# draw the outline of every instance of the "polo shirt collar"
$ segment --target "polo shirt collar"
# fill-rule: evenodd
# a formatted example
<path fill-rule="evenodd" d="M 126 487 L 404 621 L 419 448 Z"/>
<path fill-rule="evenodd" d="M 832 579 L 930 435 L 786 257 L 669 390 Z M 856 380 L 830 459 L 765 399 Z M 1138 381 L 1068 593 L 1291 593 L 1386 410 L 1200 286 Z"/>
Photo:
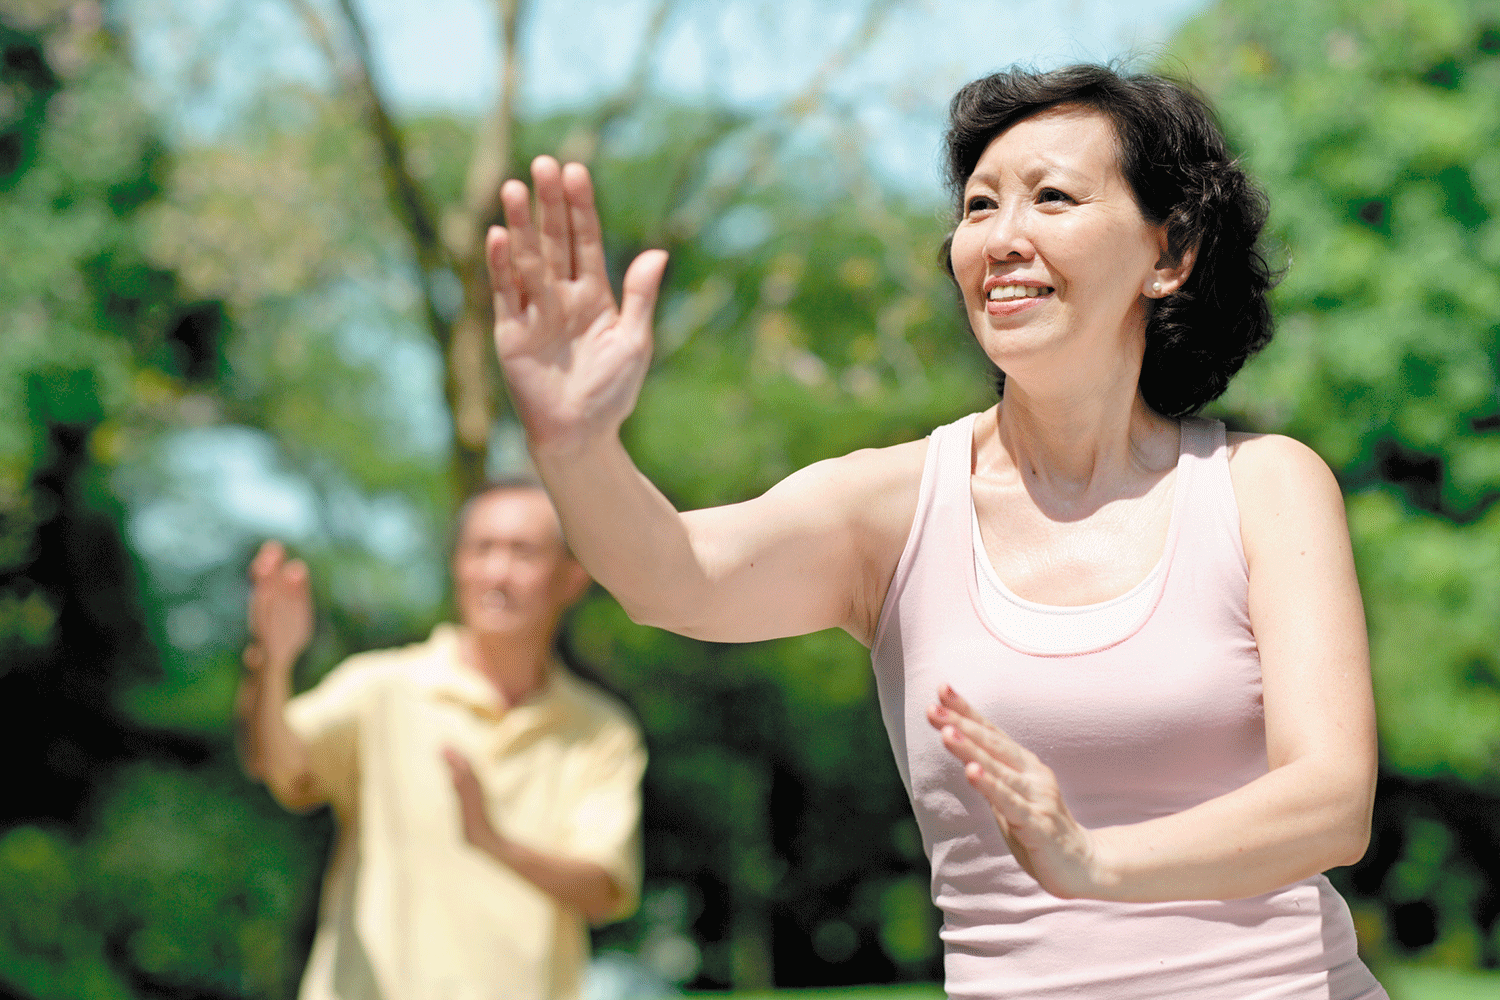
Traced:
<path fill-rule="evenodd" d="M 441 622 L 434 629 L 428 641 L 429 649 L 423 680 L 433 697 L 458 703 L 476 713 L 498 719 L 507 716 L 525 715 L 532 723 L 541 723 L 563 711 L 561 703 L 567 684 L 565 668 L 554 658 L 542 686 L 523 702 L 508 707 L 491 681 L 466 661 L 461 652 L 461 634 L 456 626 Z"/>

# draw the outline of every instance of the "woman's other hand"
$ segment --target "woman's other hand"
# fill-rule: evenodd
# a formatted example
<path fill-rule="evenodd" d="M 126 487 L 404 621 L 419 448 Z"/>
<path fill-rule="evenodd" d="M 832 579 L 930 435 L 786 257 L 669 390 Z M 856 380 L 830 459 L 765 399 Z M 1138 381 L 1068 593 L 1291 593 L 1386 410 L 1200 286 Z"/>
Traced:
<path fill-rule="evenodd" d="M 485 247 L 494 300 L 496 349 L 513 401 L 533 448 L 567 447 L 616 432 L 634 406 L 652 354 L 652 316 L 667 258 L 663 250 L 646 250 L 633 261 L 624 276 L 622 302 L 617 305 L 607 276 L 601 230 L 589 172 L 579 163 L 560 164 L 550 156 L 539 156 L 532 164 L 535 210 L 525 183 L 508 180 L 500 191 L 507 225 L 490 229 Z"/>
<path fill-rule="evenodd" d="M 987 801 L 998 825 L 1017 862 L 1048 892 L 1061 898 L 1100 897 L 1110 878 L 1101 857 L 1099 840 L 1071 816 L 1053 772 L 1039 758 L 982 717 L 946 683 L 939 689 L 939 701 L 928 708 L 929 723 L 939 731 L 945 748 L 964 765 L 965 778 Z"/>

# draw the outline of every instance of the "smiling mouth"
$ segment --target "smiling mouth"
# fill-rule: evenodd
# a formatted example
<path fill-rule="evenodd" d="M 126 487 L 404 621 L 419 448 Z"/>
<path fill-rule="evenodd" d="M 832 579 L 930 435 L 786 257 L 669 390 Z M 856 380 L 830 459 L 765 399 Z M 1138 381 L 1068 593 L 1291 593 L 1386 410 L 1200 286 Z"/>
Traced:
<path fill-rule="evenodd" d="M 1050 286 L 1012 285 L 998 285 L 991 288 L 987 294 L 987 301 L 995 302 L 1037 297 L 1053 293 L 1055 289 Z"/>

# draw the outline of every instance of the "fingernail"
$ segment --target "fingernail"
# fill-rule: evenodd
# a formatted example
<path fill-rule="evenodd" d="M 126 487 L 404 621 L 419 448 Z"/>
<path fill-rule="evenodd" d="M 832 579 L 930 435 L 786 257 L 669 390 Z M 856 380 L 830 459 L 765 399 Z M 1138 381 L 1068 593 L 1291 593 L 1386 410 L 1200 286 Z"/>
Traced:
<path fill-rule="evenodd" d="M 946 719 L 949 714 L 947 709 L 943 706 L 941 704 L 934 706 L 933 711 L 934 716 L 939 719 Z"/>

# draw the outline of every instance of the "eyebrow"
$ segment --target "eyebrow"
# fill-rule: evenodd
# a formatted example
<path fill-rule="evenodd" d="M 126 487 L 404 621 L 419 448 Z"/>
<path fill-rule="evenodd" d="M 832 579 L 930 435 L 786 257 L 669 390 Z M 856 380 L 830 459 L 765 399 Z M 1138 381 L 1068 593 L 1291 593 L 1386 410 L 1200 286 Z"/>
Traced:
<path fill-rule="evenodd" d="M 1059 160 L 1051 157 L 1044 156 L 1039 158 L 1041 162 L 1041 169 L 1034 173 L 1045 173 L 1049 171 L 1056 171 L 1082 182 L 1092 183 L 1096 180 L 1088 175 L 1071 167 Z M 993 182 L 995 178 L 991 172 L 982 172 L 977 170 L 971 173 L 965 184 L 965 188 L 976 179 Z"/>

